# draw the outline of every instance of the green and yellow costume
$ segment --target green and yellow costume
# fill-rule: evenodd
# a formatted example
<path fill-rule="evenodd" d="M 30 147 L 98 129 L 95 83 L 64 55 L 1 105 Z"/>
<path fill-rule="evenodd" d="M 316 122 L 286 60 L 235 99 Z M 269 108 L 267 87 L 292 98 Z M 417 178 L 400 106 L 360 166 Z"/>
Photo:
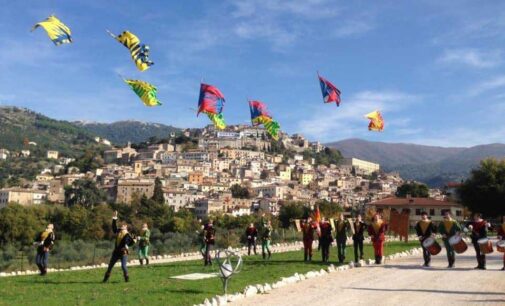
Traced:
<path fill-rule="evenodd" d="M 457 221 L 453 220 L 443 220 L 439 225 L 438 231 L 443 237 L 443 241 L 447 252 L 447 256 L 449 264 L 449 267 L 453 267 L 455 260 L 455 253 L 453 247 L 450 245 L 449 240 L 451 237 L 462 231 L 462 229 L 460 225 Z"/>
<path fill-rule="evenodd" d="M 143 265 L 143 260 L 145 259 L 147 266 L 149 263 L 149 259 L 148 254 L 150 242 L 150 229 L 145 229 L 147 230 L 143 230 L 138 238 L 139 240 L 139 249 L 138 251 L 140 264 Z"/>

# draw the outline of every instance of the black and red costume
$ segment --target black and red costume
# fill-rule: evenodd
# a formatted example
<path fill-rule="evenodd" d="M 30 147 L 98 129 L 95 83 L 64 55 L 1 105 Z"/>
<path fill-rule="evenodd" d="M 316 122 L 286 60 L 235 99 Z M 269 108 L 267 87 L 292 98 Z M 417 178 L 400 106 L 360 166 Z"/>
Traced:
<path fill-rule="evenodd" d="M 301 224 L 301 228 L 303 236 L 304 254 L 304 261 L 311 261 L 313 252 L 312 251 L 312 247 L 314 239 L 314 234 L 317 228 L 317 224 L 313 222 L 305 222 Z"/>

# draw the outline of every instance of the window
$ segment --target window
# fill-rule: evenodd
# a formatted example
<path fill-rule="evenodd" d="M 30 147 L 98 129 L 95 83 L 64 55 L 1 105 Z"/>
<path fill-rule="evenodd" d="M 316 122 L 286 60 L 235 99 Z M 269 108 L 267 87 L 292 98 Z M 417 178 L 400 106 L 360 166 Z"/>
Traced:
<path fill-rule="evenodd" d="M 435 209 L 430 209 L 429 212 L 430 216 L 436 215 L 435 214 Z"/>
<path fill-rule="evenodd" d="M 457 217 L 462 216 L 462 211 L 461 210 L 457 210 L 456 212 L 456 216 L 459 216 Z"/>
<path fill-rule="evenodd" d="M 421 209 L 417 209 L 416 208 L 415 213 L 417 216 L 421 215 Z"/>

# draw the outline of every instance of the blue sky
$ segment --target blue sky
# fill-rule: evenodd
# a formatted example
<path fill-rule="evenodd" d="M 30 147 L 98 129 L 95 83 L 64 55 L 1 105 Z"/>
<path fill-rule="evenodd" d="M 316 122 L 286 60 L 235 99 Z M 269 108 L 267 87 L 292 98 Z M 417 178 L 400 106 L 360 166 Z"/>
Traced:
<path fill-rule="evenodd" d="M 226 97 L 225 118 L 229 124 L 249 122 L 247 98 L 263 100 L 287 133 L 299 132 L 311 139 L 325 142 L 354 137 L 387 142 L 405 142 L 446 146 L 465 146 L 505 141 L 505 75 L 504 71 L 505 1 L 355 1 L 308 0 L 150 1 L 91 1 L 0 1 L 0 35 L 3 45 L 0 51 L 0 104 L 23 106 L 58 119 L 108 122 L 130 119 L 168 124 L 180 127 L 201 127 L 208 124 L 207 118 L 195 116 L 200 79 L 219 87 Z M 107 35 L 106 28 L 115 33 L 130 30 L 151 47 L 151 58 L 156 64 L 146 72 L 137 71 L 126 49 Z M 55 47 L 41 28 L 30 33 L 32 25 L 53 13 L 72 29 L 74 44 Z M 157 108 L 146 108 L 121 80 L 118 74 L 151 82 L 158 87 L 158 95 L 164 105 Z M 342 90 L 342 103 L 339 108 L 323 103 L 316 75 L 317 70 Z M 369 132 L 363 115 L 376 109 L 382 110 L 387 129 L 382 133 Z"/>

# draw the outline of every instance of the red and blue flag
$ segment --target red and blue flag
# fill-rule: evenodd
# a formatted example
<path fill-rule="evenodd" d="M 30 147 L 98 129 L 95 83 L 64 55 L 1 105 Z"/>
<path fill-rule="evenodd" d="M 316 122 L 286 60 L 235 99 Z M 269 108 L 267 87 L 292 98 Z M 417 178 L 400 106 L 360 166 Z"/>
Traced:
<path fill-rule="evenodd" d="M 220 114 L 222 113 L 225 101 L 225 97 L 217 87 L 210 85 L 201 83 L 201 86 L 199 99 L 198 104 L 198 111 L 197 115 L 202 112 L 209 114 Z"/>
<path fill-rule="evenodd" d="M 341 101 L 340 95 L 341 93 L 339 89 L 329 81 L 326 79 L 318 75 L 319 80 L 322 93 L 324 101 L 324 103 L 330 103 L 335 102 L 337 106 L 339 106 Z"/>
<path fill-rule="evenodd" d="M 258 122 L 261 117 L 270 119 L 272 118 L 268 112 L 266 105 L 262 102 L 253 100 L 249 102 L 251 116 L 251 120 L 254 125 L 258 125 L 262 123 Z"/>

